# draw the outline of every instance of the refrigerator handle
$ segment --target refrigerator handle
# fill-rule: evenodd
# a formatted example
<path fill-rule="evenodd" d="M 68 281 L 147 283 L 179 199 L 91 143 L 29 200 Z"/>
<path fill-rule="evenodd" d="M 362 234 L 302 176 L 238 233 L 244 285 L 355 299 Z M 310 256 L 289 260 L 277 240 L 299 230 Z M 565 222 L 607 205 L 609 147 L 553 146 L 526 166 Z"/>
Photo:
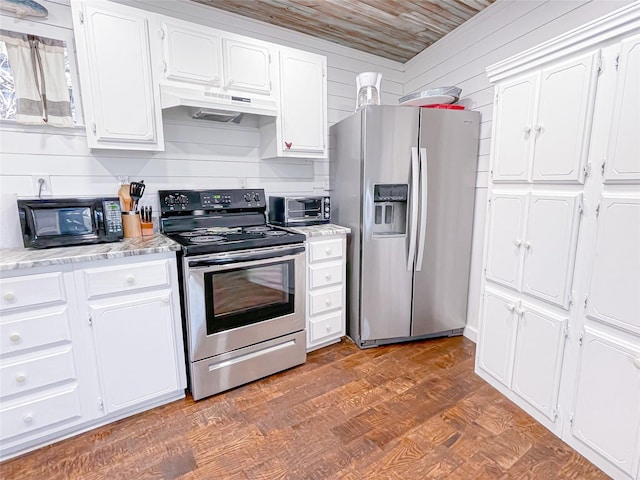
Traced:
<path fill-rule="evenodd" d="M 407 270 L 412 272 L 416 248 L 417 227 L 418 215 L 419 173 L 418 147 L 411 147 L 411 193 L 410 210 L 411 212 L 409 236 L 409 247 L 407 261 Z"/>
<path fill-rule="evenodd" d="M 426 238 L 427 209 L 428 197 L 428 165 L 427 152 L 426 148 L 420 148 L 420 198 L 420 231 L 418 237 L 418 249 L 416 265 L 416 271 L 420 271 L 422 267 Z"/>

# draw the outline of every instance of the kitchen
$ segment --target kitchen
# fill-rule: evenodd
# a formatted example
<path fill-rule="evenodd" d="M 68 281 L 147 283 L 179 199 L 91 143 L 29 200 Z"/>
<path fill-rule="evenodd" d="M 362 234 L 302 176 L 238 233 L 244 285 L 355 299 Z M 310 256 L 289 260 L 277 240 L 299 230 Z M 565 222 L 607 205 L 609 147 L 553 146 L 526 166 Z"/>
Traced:
<path fill-rule="evenodd" d="M 256 126 L 213 126 L 188 120 L 174 112 L 164 112 L 163 117 L 165 152 L 93 151 L 88 149 L 83 128 L 60 131 L 52 129 L 22 128 L 2 123 L 2 194 L 33 195 L 32 175 L 42 173 L 49 175 L 52 192 L 57 195 L 81 195 L 110 194 L 115 191 L 118 177 L 144 178 L 148 187 L 147 200 L 158 190 L 175 188 L 177 184 L 194 188 L 263 188 L 270 194 L 324 194 L 328 192 L 329 159 L 261 159 L 260 154 L 260 132 Z M 454 84 L 463 88 L 463 105 L 482 114 L 476 195 L 476 206 L 486 203 L 491 138 L 493 91 L 483 71 L 486 67 L 612 11 L 629 2 L 521 2 L 496 2 L 462 29 L 405 64 L 346 48 L 233 15 L 218 13 L 214 16 L 202 6 L 162 4 L 158 7 L 163 13 L 189 20 L 207 18 L 209 25 L 219 29 L 326 55 L 328 67 L 328 123 L 332 124 L 349 115 L 355 106 L 355 75 L 362 71 L 379 71 L 383 74 L 382 103 L 392 105 L 404 94 L 442 84 Z M 64 3 L 47 2 L 51 12 L 44 31 L 55 37 L 73 41 L 70 10 Z M 471 278 L 481 278 L 485 210 L 476 208 Z M 480 282 L 471 282 L 466 336 L 475 341 L 480 309 Z M 474 38 L 474 50 L 469 50 L 469 38 Z M 154 2 L 140 2 L 151 10 Z M 28 20 L 11 20 L 16 26 Z M 11 28 L 3 20 L 3 28 Z"/>

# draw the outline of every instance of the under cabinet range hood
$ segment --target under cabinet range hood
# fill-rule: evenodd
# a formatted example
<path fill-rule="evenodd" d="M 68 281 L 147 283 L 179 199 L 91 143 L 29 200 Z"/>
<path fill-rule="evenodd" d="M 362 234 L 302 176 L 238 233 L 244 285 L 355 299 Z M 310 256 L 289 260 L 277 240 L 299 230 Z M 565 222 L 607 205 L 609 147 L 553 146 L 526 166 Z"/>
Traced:
<path fill-rule="evenodd" d="M 273 117 L 277 116 L 277 105 L 275 100 L 261 98 L 257 95 L 253 96 L 251 93 L 235 94 L 222 93 L 218 91 L 209 91 L 205 88 L 177 86 L 171 85 L 160 85 L 161 101 L 161 108 L 165 109 L 180 106 L 194 107 L 207 111 L 242 113 Z M 200 118 L 216 121 L 229 121 L 221 119 L 225 116 L 207 115 Z"/>

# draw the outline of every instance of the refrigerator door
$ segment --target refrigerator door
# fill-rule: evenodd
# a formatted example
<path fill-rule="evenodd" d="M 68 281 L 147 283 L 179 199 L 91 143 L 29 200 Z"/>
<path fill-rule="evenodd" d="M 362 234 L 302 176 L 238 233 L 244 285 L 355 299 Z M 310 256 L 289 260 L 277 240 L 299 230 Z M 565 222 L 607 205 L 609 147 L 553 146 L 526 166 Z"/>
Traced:
<path fill-rule="evenodd" d="M 420 122 L 421 178 L 427 182 L 426 195 L 424 186 L 421 186 L 422 208 L 420 215 L 421 223 L 418 228 L 418 252 L 413 285 L 413 317 L 410 336 L 432 335 L 465 328 L 466 316 L 476 178 L 479 129 L 479 113 L 430 109 L 421 109 Z"/>
<path fill-rule="evenodd" d="M 418 129 L 419 109 L 410 107 L 380 106 L 368 106 L 364 109 L 362 165 L 363 175 L 361 212 L 362 216 L 360 282 L 360 339 L 362 343 L 410 336 L 413 268 L 408 256 L 410 240 L 409 232 L 416 229 L 409 220 L 414 212 L 411 203 L 411 178 L 412 149 L 418 146 Z"/>

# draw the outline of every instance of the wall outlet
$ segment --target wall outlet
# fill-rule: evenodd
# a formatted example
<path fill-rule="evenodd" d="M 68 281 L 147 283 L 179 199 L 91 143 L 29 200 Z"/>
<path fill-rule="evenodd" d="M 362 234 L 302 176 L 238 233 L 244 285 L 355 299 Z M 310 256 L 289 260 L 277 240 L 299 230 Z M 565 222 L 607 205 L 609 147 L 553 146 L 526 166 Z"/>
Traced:
<path fill-rule="evenodd" d="M 36 174 L 32 176 L 33 190 L 36 197 L 48 196 L 52 196 L 52 190 L 51 186 L 50 175 L 46 174 Z"/>
<path fill-rule="evenodd" d="M 246 189 L 247 187 L 247 179 L 243 177 L 239 177 L 241 178 L 238 178 L 238 187 L 241 189 Z"/>
<path fill-rule="evenodd" d="M 329 190 L 330 188 L 330 179 L 328 176 L 324 176 L 323 179 L 323 187 L 325 190 Z"/>

